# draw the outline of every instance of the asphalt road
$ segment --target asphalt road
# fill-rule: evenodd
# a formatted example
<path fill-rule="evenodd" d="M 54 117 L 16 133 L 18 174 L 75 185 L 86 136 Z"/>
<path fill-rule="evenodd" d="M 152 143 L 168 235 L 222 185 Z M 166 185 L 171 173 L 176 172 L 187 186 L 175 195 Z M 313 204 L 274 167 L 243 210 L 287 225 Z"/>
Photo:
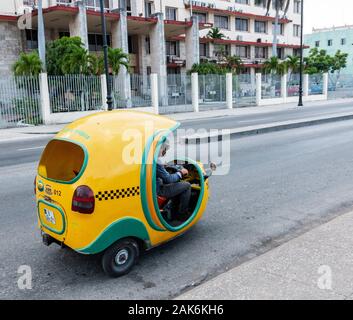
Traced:
<path fill-rule="evenodd" d="M 33 180 L 36 164 L 32 162 L 13 165 L 3 165 L 0 169 L 0 298 L 69 299 L 73 298 L 92 299 L 122 299 L 171 298 L 192 286 L 272 248 L 306 230 L 352 208 L 353 204 L 353 121 L 347 121 L 231 140 L 231 166 L 229 175 L 211 177 L 211 197 L 204 217 L 197 226 L 181 237 L 144 255 L 132 273 L 122 278 L 116 279 L 107 278 L 102 271 L 98 257 L 83 256 L 54 245 L 46 247 L 42 244 L 37 227 L 33 191 Z M 31 265 L 33 276 L 32 290 L 24 291 L 17 288 L 18 268 L 22 265 Z"/>
<path fill-rule="evenodd" d="M 303 108 L 295 108 L 288 110 L 268 112 L 264 113 L 222 117 L 191 120 L 182 121 L 181 128 L 188 129 L 192 128 L 196 130 L 201 129 L 226 129 L 239 128 L 257 125 L 267 124 L 277 122 L 291 120 L 306 119 L 318 116 L 328 116 L 339 113 L 350 112 L 353 114 L 353 103 L 349 102 L 339 103 L 333 102 L 326 105 Z M 37 161 L 45 146 L 50 138 L 45 138 L 41 139 L 36 136 L 36 139 L 23 141 L 0 142 L 0 168 L 4 166 L 27 163 L 31 161 Z"/>

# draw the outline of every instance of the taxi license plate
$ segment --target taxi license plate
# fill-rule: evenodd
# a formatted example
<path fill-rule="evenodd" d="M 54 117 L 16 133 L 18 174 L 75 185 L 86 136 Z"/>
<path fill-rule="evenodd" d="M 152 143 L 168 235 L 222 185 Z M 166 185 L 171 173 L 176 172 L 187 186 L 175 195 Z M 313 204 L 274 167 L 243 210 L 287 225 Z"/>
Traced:
<path fill-rule="evenodd" d="M 44 211 L 45 217 L 47 221 L 48 222 L 54 225 L 56 224 L 54 213 L 54 212 L 46 208 L 44 208 Z"/>

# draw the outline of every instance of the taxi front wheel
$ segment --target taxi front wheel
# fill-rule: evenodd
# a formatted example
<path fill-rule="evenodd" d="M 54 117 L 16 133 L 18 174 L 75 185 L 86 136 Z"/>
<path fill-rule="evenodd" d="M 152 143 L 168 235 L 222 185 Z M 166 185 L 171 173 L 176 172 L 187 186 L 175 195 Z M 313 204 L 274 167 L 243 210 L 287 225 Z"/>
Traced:
<path fill-rule="evenodd" d="M 138 260 L 139 252 L 139 247 L 137 243 L 134 239 L 124 239 L 117 242 L 107 249 L 104 253 L 102 260 L 102 264 L 104 272 L 111 277 L 119 277 L 128 273 L 129 273 Z"/>

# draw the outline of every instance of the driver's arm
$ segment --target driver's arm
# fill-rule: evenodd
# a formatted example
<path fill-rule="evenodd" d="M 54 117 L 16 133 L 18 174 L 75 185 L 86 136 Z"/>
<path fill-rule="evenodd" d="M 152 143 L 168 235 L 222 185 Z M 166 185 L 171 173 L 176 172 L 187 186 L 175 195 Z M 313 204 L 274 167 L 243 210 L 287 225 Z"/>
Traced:
<path fill-rule="evenodd" d="M 164 184 L 168 184 L 175 183 L 180 181 L 182 177 L 182 173 L 178 172 L 172 174 L 168 173 L 168 172 L 163 165 L 159 164 L 157 164 L 157 178 L 163 179 L 162 180 Z"/>

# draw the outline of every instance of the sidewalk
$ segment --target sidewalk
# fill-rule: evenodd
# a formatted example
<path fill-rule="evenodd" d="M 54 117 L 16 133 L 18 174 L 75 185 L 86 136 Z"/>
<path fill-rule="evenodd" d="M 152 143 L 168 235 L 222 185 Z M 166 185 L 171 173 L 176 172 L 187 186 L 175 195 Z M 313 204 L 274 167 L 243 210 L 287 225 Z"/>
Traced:
<path fill-rule="evenodd" d="M 292 110 L 298 108 L 295 103 L 280 105 L 242 108 L 209 110 L 207 111 L 201 111 L 197 113 L 193 112 L 170 114 L 166 116 L 177 121 L 192 121 L 201 119 L 205 119 L 225 117 L 229 116 L 264 115 L 278 111 Z M 22 140 L 37 138 L 41 138 L 53 135 L 60 131 L 67 124 L 59 124 L 55 125 L 48 125 L 10 128 L 8 129 L 0 129 L 0 142 Z M 254 126 L 239 130 L 236 128 L 229 128 L 236 131 L 235 133 L 242 135 L 247 133 L 258 132 L 256 133 L 268 132 L 271 127 L 281 130 L 290 128 L 292 123 L 296 127 L 303 121 L 293 120 L 294 121 L 275 122 L 268 124 L 270 125 Z M 353 99 L 341 99 L 333 101 L 311 102 L 306 104 L 304 108 L 312 108 L 335 104 L 339 105 L 341 103 L 353 103 Z M 348 116 L 353 116 L 353 112 L 342 113 L 342 112 L 334 115 L 317 117 L 317 118 L 306 119 L 305 123 L 309 120 L 308 126 L 314 124 L 313 121 L 327 119 L 338 117 L 344 118 Z"/>
<path fill-rule="evenodd" d="M 272 299 L 353 299 L 353 239 L 352 235 L 353 225 L 353 212 L 338 217 L 329 222 L 306 233 L 254 259 L 220 275 L 213 279 L 181 295 L 176 299 L 208 300 L 217 299 L 228 300 L 253 299 L 257 300 Z"/>

